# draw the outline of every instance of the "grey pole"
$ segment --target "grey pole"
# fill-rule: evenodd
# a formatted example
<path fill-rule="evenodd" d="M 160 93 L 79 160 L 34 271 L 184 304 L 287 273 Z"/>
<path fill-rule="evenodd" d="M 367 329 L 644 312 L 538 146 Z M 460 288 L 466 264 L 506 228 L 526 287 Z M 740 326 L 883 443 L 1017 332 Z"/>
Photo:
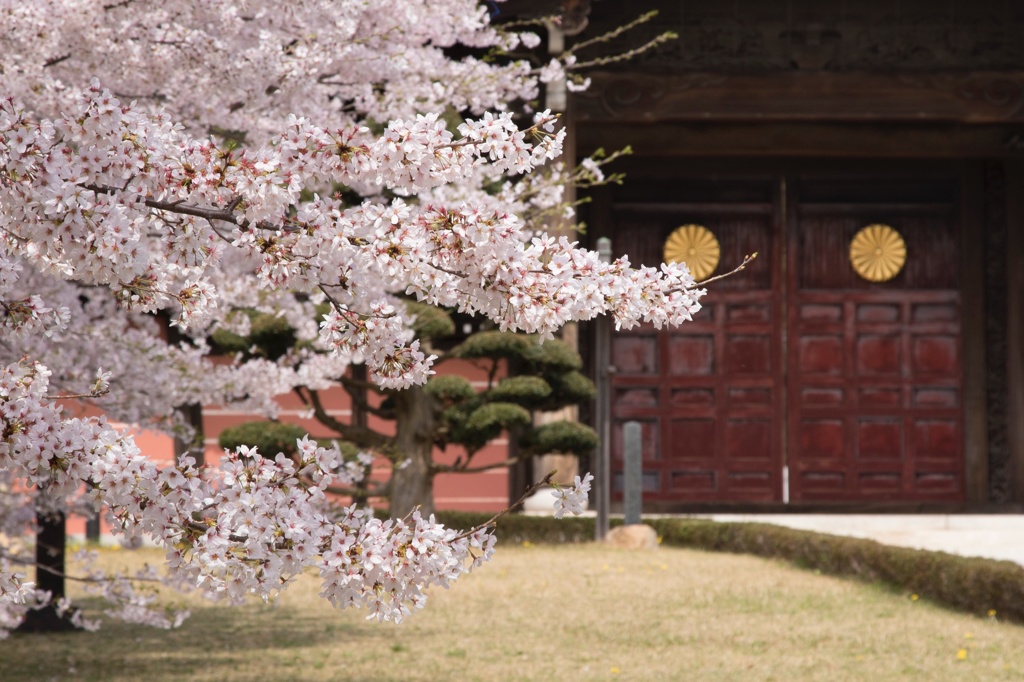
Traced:
<path fill-rule="evenodd" d="M 595 539 L 602 542 L 607 535 L 609 528 L 610 496 L 611 485 L 610 446 L 610 382 L 611 374 L 610 329 L 608 317 L 603 315 L 596 319 L 595 326 L 596 337 L 595 344 L 595 364 L 597 389 L 596 404 L 596 424 L 599 437 L 599 444 L 597 455 L 595 499 L 597 510 L 597 518 L 595 528 Z M 611 262 L 612 250 L 611 240 L 605 236 L 597 240 L 597 251 L 602 261 L 606 263 Z"/>
<path fill-rule="evenodd" d="M 642 427 L 639 421 L 629 421 L 623 425 L 623 443 L 624 473 L 623 477 L 624 513 L 624 525 L 641 524 L 642 506 Z"/>

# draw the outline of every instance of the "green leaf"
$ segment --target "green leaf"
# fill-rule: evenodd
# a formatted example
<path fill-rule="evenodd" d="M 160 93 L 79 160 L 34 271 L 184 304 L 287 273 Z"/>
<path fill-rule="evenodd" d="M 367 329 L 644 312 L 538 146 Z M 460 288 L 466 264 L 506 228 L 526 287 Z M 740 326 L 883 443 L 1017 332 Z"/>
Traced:
<path fill-rule="evenodd" d="M 598 443 L 598 437 L 596 432 L 588 426 L 574 421 L 558 421 L 545 424 L 530 431 L 521 438 L 520 445 L 527 453 L 538 455 L 552 452 L 556 452 L 586 456 L 594 450 Z"/>
<path fill-rule="evenodd" d="M 216 329 L 211 336 L 212 341 L 221 353 L 242 353 L 248 355 L 255 349 L 255 354 L 272 360 L 276 360 L 287 353 L 296 343 L 295 331 L 283 316 L 262 313 L 249 309 L 234 313 L 247 315 L 250 319 L 250 332 L 246 337 L 223 329 Z"/>
<path fill-rule="evenodd" d="M 569 405 L 582 403 L 593 399 L 596 394 L 596 387 L 593 381 L 579 371 L 572 371 L 546 376 L 547 380 L 552 388 L 552 393 L 544 409 L 553 410 Z"/>
<path fill-rule="evenodd" d="M 541 371 L 565 371 L 580 370 L 582 366 L 582 360 L 577 352 L 569 344 L 557 339 L 550 339 L 541 343 L 537 342 L 527 358 L 528 362 Z"/>
<path fill-rule="evenodd" d="M 237 353 L 247 353 L 251 347 L 248 338 L 218 327 L 213 333 L 210 338 L 214 347 L 214 352 L 233 355 Z"/>
<path fill-rule="evenodd" d="M 520 360 L 538 372 L 578 370 L 582 368 L 582 361 L 579 355 L 571 346 L 560 340 L 552 339 L 541 342 L 537 336 L 509 332 L 491 331 L 482 331 L 469 337 L 453 351 L 457 357 L 468 358 L 500 358 Z"/>
<path fill-rule="evenodd" d="M 251 343 L 259 349 L 261 354 L 268 359 L 275 360 L 286 354 L 296 344 L 296 334 L 294 330 L 283 316 L 268 314 L 260 314 L 253 320 L 249 336 Z"/>
<path fill-rule="evenodd" d="M 504 402 L 493 402 L 481 406 L 470 414 L 465 425 L 468 430 L 481 432 L 486 431 L 495 431 L 495 437 L 499 431 L 518 426 L 528 426 L 533 423 L 529 411 L 518 405 Z"/>
<path fill-rule="evenodd" d="M 416 334 L 420 338 L 436 339 L 454 335 L 455 331 L 455 323 L 446 311 L 437 307 L 413 301 L 407 301 L 406 306 L 409 313 L 415 316 L 412 327 Z"/>
<path fill-rule="evenodd" d="M 474 397 L 476 393 L 470 381 L 464 377 L 455 375 L 443 375 L 432 377 L 424 386 L 424 393 L 444 403 L 459 403 Z"/>
<path fill-rule="evenodd" d="M 492 389 L 486 395 L 486 399 L 492 402 L 511 402 L 530 409 L 537 409 L 552 392 L 552 387 L 543 378 L 523 375 L 504 378 Z"/>
<path fill-rule="evenodd" d="M 461 444 L 470 453 L 480 450 L 491 440 L 499 436 L 503 430 L 530 425 L 532 421 L 529 411 L 518 405 L 500 402 L 483 404 L 475 409 L 453 408 L 444 412 L 444 418 L 450 429 L 448 442 Z"/>
<path fill-rule="evenodd" d="M 530 353 L 537 344 L 536 340 L 531 336 L 509 332 L 491 331 L 483 331 L 472 335 L 452 351 L 454 356 L 468 359 L 489 358 L 523 359 Z"/>

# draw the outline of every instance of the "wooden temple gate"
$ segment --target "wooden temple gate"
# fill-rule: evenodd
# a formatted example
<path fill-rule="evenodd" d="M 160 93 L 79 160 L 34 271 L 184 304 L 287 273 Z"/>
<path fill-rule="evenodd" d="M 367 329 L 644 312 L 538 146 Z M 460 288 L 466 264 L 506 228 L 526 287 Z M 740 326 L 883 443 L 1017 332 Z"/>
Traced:
<path fill-rule="evenodd" d="M 680 510 L 689 505 L 837 505 L 866 509 L 1024 509 L 1024 40 L 1024 4 L 999 0 L 950 0 L 944 3 L 885 0 L 734 0 L 730 3 L 648 0 L 640 4 L 563 0 L 559 28 L 547 25 L 554 52 L 633 21 L 639 13 L 657 8 L 657 19 L 630 32 L 631 48 L 670 30 L 679 37 L 627 61 L 602 61 L 587 92 L 568 95 L 549 84 L 545 104 L 556 108 L 566 100 L 570 155 L 631 146 L 634 153 L 611 169 L 627 173 L 624 185 L 592 189 L 583 214 L 591 247 L 605 237 L 634 263 L 655 266 L 664 261 L 666 241 L 677 250 L 716 243 L 721 274 L 754 250 L 761 255 L 747 270 L 710 286 L 703 311 L 678 330 L 633 329 L 612 335 L 610 412 L 613 498 L 621 465 L 621 423 L 632 418 L 643 423 L 645 500 L 648 510 Z M 552 5 L 538 0 L 511 0 L 502 11 L 511 18 L 546 15 Z M 607 374 L 593 359 L 599 348 L 595 327 L 582 327 L 581 346 L 598 380 Z M 619 51 L 623 45 L 597 41 L 575 53 L 581 64 Z M 886 272 L 896 252 L 902 253 L 900 267 Z"/>
<path fill-rule="evenodd" d="M 647 458 L 644 469 L 645 496 L 650 500 L 727 501 L 839 501 L 880 500 L 963 501 L 964 490 L 957 183 L 949 177 L 874 176 L 780 173 L 693 183 L 676 203 L 663 201 L 674 192 L 651 181 L 644 183 L 663 200 L 618 202 L 611 207 L 616 252 L 628 254 L 636 263 L 655 264 L 663 260 L 663 245 L 680 225 L 700 226 L 718 241 L 723 270 L 741 261 L 744 254 L 759 252 L 759 257 L 747 270 L 712 285 L 696 320 L 677 329 L 638 328 L 612 336 L 612 462 L 621 458 L 621 424 L 629 420 L 641 421 Z M 850 242 L 862 227 L 889 224 L 905 239 L 907 260 L 899 273 L 887 282 L 870 282 L 857 275 L 850 263 Z"/>

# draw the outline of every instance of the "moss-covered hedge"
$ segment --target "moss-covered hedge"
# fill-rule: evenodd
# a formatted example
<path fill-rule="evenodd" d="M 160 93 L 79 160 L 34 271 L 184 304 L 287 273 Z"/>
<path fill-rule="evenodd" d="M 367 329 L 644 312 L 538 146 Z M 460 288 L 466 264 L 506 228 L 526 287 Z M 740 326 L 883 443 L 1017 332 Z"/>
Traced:
<path fill-rule="evenodd" d="M 887 546 L 871 540 L 851 538 L 754 523 L 729 523 L 695 519 L 652 519 L 645 521 L 657 530 L 663 545 L 748 554 L 784 560 L 797 566 L 827 574 L 854 578 L 917 594 L 939 604 L 979 615 L 995 611 L 1000 619 L 1024 623 L 1024 567 L 1012 562 L 962 557 L 946 553 Z M 536 517 L 512 514 L 500 520 L 497 530 L 499 542 L 561 543 L 591 541 L 594 535 L 594 519 Z M 489 518 L 486 514 L 442 512 L 437 517 L 444 524 L 465 528 L 477 525 Z M 612 526 L 622 522 L 613 519 Z"/>

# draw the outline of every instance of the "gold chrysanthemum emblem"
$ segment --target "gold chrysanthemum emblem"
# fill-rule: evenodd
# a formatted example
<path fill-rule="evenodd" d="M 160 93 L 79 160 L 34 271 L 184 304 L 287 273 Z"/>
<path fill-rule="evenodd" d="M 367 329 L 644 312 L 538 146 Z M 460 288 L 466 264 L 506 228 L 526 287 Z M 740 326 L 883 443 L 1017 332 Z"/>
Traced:
<path fill-rule="evenodd" d="M 689 268 L 693 276 L 698 282 L 707 278 L 713 273 L 719 262 L 720 256 L 720 245 L 713 233 L 705 227 L 697 224 L 686 224 L 673 231 L 666 241 L 664 247 L 664 262 L 684 262 Z"/>
<path fill-rule="evenodd" d="M 856 234 L 850 244 L 850 259 L 853 269 L 864 279 L 873 282 L 886 282 L 897 276 L 905 264 L 907 255 L 906 245 L 901 235 L 893 227 L 882 224 L 873 224 L 865 227 Z"/>

